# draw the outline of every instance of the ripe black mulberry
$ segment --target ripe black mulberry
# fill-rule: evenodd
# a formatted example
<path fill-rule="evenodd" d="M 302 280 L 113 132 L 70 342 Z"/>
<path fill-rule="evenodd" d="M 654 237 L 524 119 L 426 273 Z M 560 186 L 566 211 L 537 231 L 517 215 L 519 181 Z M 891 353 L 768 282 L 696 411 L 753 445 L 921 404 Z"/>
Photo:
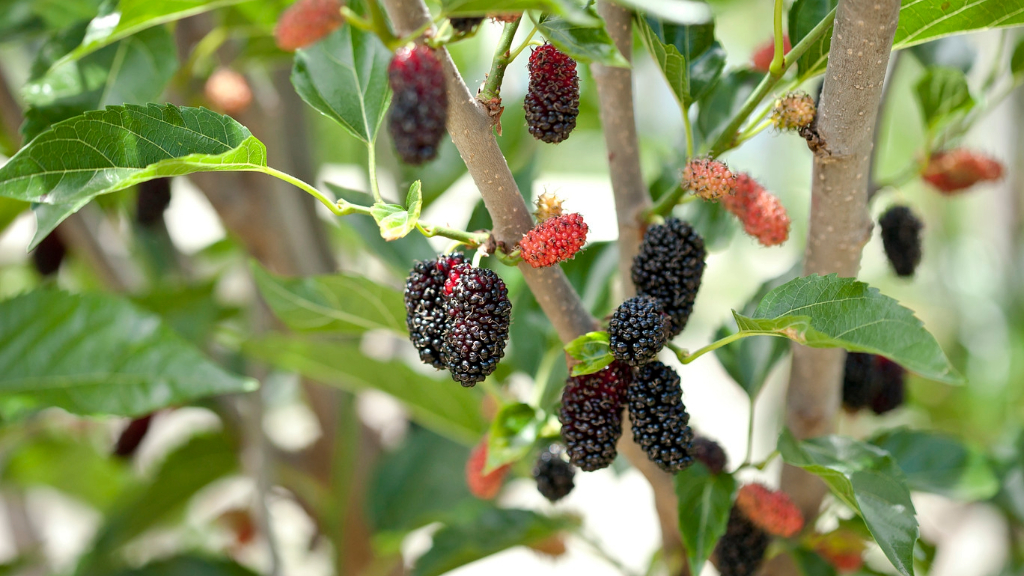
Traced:
<path fill-rule="evenodd" d="M 896 274 L 905 277 L 913 275 L 922 258 L 921 232 L 924 224 L 905 206 L 892 206 L 879 218 L 879 222 L 885 252 Z"/>
<path fill-rule="evenodd" d="M 483 380 L 494 371 L 503 356 L 509 333 L 511 310 L 511 305 L 505 284 L 493 270 L 473 267 L 469 264 L 460 264 L 452 268 L 444 287 L 444 292 L 448 297 L 445 301 L 446 326 L 442 343 L 442 357 L 453 378 L 467 388 Z"/>
<path fill-rule="evenodd" d="M 734 506 L 730 512 L 725 535 L 718 542 L 715 553 L 718 560 L 717 566 L 721 576 L 751 576 L 757 572 L 761 565 L 770 540 L 769 535 L 746 517 L 738 507 Z"/>
<path fill-rule="evenodd" d="M 616 444 L 622 433 L 622 408 L 625 398 L 625 390 L 633 379 L 629 367 L 617 362 L 596 373 L 582 376 L 569 377 L 563 392 L 560 412 L 561 432 L 571 463 L 584 471 L 592 471 L 607 467 L 613 462 L 617 454 Z"/>
<path fill-rule="evenodd" d="M 897 408 L 905 402 L 905 369 L 883 356 L 863 353 L 847 352 L 842 393 L 844 407 L 852 413 L 864 408 L 871 408 L 875 413 L 880 415 Z"/>
<path fill-rule="evenodd" d="M 610 321 L 608 330 L 611 350 L 615 358 L 631 366 L 639 366 L 653 361 L 667 342 L 672 321 L 663 311 L 661 303 L 655 298 L 648 296 L 636 296 L 625 301 L 615 310 Z"/>
<path fill-rule="evenodd" d="M 535 49 L 531 54 L 528 66 L 530 77 L 528 90 L 524 103 L 525 114 L 530 134 L 539 140 L 549 143 L 558 143 L 566 140 L 575 127 L 578 114 L 580 93 L 575 61 L 552 45 L 546 44 Z"/>
<path fill-rule="evenodd" d="M 438 369 L 444 369 L 446 365 L 442 357 L 442 342 L 446 325 L 445 302 L 447 297 L 443 289 L 452 267 L 464 263 L 463 254 L 456 253 L 431 260 L 418 262 L 408 276 L 404 293 L 407 325 L 412 343 L 416 348 L 422 361 Z"/>
<path fill-rule="evenodd" d="M 703 239 L 689 224 L 674 218 L 667 218 L 664 224 L 649 227 L 632 266 L 632 279 L 639 295 L 651 296 L 659 300 L 672 321 L 670 337 L 676 336 L 683 330 L 693 309 L 693 304 L 700 286 L 705 266 L 706 251 Z"/>
<path fill-rule="evenodd" d="M 551 502 L 555 502 L 565 497 L 573 490 L 575 470 L 573 466 L 562 457 L 562 450 L 553 446 L 540 453 L 533 469 L 533 476 L 536 481 L 538 491 Z"/>
<path fill-rule="evenodd" d="M 419 45 L 412 48 L 401 48 L 395 54 L 388 68 L 389 80 L 393 93 L 388 125 L 390 134 L 399 155 L 406 164 L 418 165 L 434 159 L 438 152 L 441 139 L 445 132 L 448 102 L 443 69 L 440 61 L 430 47 Z"/>
<path fill-rule="evenodd" d="M 724 470 L 727 465 L 728 460 L 727 455 L 723 448 L 715 441 L 703 436 L 698 435 L 693 439 L 692 446 L 692 453 L 694 458 L 708 467 L 712 474 L 719 474 Z"/>
<path fill-rule="evenodd" d="M 688 425 L 689 417 L 681 398 L 680 378 L 671 367 L 656 361 L 640 367 L 637 371 L 634 382 L 627 388 L 627 394 L 633 437 L 654 463 L 667 472 L 677 472 L 690 466 L 693 462 L 692 448 L 693 432 Z"/>

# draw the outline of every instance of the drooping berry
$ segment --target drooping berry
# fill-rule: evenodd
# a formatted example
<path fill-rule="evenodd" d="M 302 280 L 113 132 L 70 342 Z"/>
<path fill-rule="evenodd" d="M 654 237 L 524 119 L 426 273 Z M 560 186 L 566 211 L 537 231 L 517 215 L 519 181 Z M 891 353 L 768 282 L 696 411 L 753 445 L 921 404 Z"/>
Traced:
<path fill-rule="evenodd" d="M 485 474 L 484 471 L 486 464 L 488 452 L 487 448 L 488 440 L 486 436 L 473 449 L 466 464 L 465 471 L 466 481 L 471 493 L 478 498 L 488 500 L 495 498 L 499 492 L 510 468 L 508 464 L 499 467 Z"/>
<path fill-rule="evenodd" d="M 524 235 L 519 243 L 522 259 L 535 268 L 547 267 L 573 258 L 582 248 L 585 243 L 589 228 L 580 214 L 573 213 L 546 219 Z"/>
<path fill-rule="evenodd" d="M 875 370 L 879 383 L 876 393 L 872 399 L 871 404 L 872 411 L 879 415 L 889 412 L 901 406 L 905 400 L 905 370 L 901 366 L 882 356 L 875 356 Z"/>
<path fill-rule="evenodd" d="M 717 200 L 723 197 L 734 193 L 736 184 L 736 177 L 723 162 L 707 158 L 698 158 L 689 161 L 683 170 L 681 186 L 706 200 Z"/>
<path fill-rule="evenodd" d="M 655 361 L 638 368 L 634 381 L 627 389 L 628 406 L 634 440 L 643 448 L 649 459 L 667 472 L 677 472 L 688 467 L 693 463 L 692 447 L 693 431 L 688 425 L 689 417 L 681 398 L 680 378 L 673 368 Z"/>
<path fill-rule="evenodd" d="M 552 45 L 546 44 L 533 50 L 530 57 L 528 67 L 530 75 L 529 87 L 524 103 L 525 115 L 530 134 L 539 140 L 549 143 L 558 143 L 567 139 L 576 125 L 576 120 L 579 113 L 579 83 L 575 61 Z"/>
<path fill-rule="evenodd" d="M 908 206 L 892 206 L 879 219 L 884 249 L 889 261 L 897 275 L 905 277 L 913 275 L 922 258 L 922 251 L 921 232 L 923 228 L 923 223 L 912 212 Z"/>
<path fill-rule="evenodd" d="M 555 502 L 567 496 L 574 489 L 574 482 L 575 468 L 562 457 L 562 449 L 552 446 L 540 453 L 533 469 L 533 476 L 536 481 L 538 491 L 551 502 Z"/>
<path fill-rule="evenodd" d="M 473 31 L 477 26 L 483 22 L 484 18 L 482 17 L 455 17 L 448 20 L 455 31 L 462 34 L 467 34 Z"/>
<path fill-rule="evenodd" d="M 764 246 L 773 246 L 782 244 L 788 239 L 790 220 L 784 207 L 776 196 L 769 193 L 755 180 L 745 173 L 740 173 L 736 178 L 736 193 L 722 198 L 723 206 L 743 223 L 745 232 L 756 239 Z"/>
<path fill-rule="evenodd" d="M 149 227 L 161 222 L 165 211 L 169 207 L 172 196 L 170 178 L 159 178 L 142 182 L 138 186 L 136 201 L 136 222 L 145 227 Z"/>
<path fill-rule="evenodd" d="M 146 436 L 151 424 L 153 412 L 144 416 L 131 420 L 127 426 L 121 431 L 113 451 L 113 455 L 123 458 L 130 458 L 136 451 Z"/>
<path fill-rule="evenodd" d="M 227 68 L 219 68 L 208 78 L 204 88 L 204 93 L 212 108 L 225 114 L 234 115 L 244 112 L 252 102 L 253 95 L 250 87 L 245 77 L 238 72 Z"/>
<path fill-rule="evenodd" d="M 883 414 L 901 406 L 905 399 L 905 379 L 906 371 L 901 366 L 882 356 L 848 351 L 846 360 L 843 385 L 843 406 L 852 413 L 862 408 L 870 408 L 877 414 Z"/>
<path fill-rule="evenodd" d="M 342 2 L 338 0 L 298 0 L 282 13 L 275 28 L 274 33 L 277 45 L 281 49 L 287 51 L 293 51 L 315 43 L 332 32 L 343 24 L 344 19 L 341 14 Z"/>
<path fill-rule="evenodd" d="M 411 48 L 400 48 L 395 54 L 388 68 L 389 81 L 393 94 L 388 121 L 389 132 L 399 155 L 406 164 L 418 165 L 434 159 L 437 155 L 447 119 L 448 99 L 442 65 L 432 49 L 426 46 L 418 45 Z"/>
<path fill-rule="evenodd" d="M 803 92 L 792 92 L 786 94 L 775 102 L 770 119 L 777 130 L 788 130 L 793 131 L 808 127 L 815 121 L 816 107 L 813 97 Z"/>
<path fill-rule="evenodd" d="M 649 227 L 632 265 L 631 277 L 639 295 L 652 296 L 660 301 L 665 312 L 672 320 L 670 337 L 676 336 L 683 330 L 693 309 L 693 304 L 700 286 L 705 266 L 706 251 L 702 237 L 687 223 L 674 218 L 667 218 L 664 224 Z"/>
<path fill-rule="evenodd" d="M 424 363 L 439 369 L 446 368 L 442 355 L 442 342 L 445 331 L 447 316 L 445 312 L 445 302 L 447 298 L 444 292 L 444 286 L 452 267 L 464 263 L 464 258 L 461 252 L 425 261 L 417 262 L 407 278 L 404 295 L 407 327 L 413 344 L 419 353 L 420 358 Z"/>
<path fill-rule="evenodd" d="M 715 441 L 703 436 L 698 435 L 693 439 L 692 446 L 692 453 L 694 458 L 708 467 L 712 474 L 719 474 L 726 468 L 728 460 L 727 455 L 722 447 Z"/>
<path fill-rule="evenodd" d="M 980 182 L 998 180 L 1002 178 L 1004 170 L 1002 163 L 977 152 L 965 149 L 955 149 L 947 151 L 942 151 L 932 154 L 926 167 L 922 174 L 922 178 L 941 192 L 948 195 L 960 192 L 971 187 Z"/>
<path fill-rule="evenodd" d="M 757 71 L 762 72 L 768 72 L 771 64 L 774 58 L 775 46 L 773 37 L 756 49 L 752 56 L 752 68 Z M 783 41 L 784 45 L 784 54 L 787 54 L 792 48 L 788 35 L 784 35 Z"/>
<path fill-rule="evenodd" d="M 607 467 L 613 462 L 617 454 L 616 444 L 622 433 L 622 419 L 621 415 L 626 389 L 632 381 L 632 372 L 623 364 L 615 362 L 597 373 L 580 376 L 570 376 L 563 391 L 559 416 L 562 437 L 571 463 L 584 471 L 592 471 Z"/>
<path fill-rule="evenodd" d="M 41 241 L 33 251 L 31 255 L 33 266 L 41 276 L 49 276 L 55 274 L 59 269 L 67 253 L 67 248 L 60 236 L 56 231 L 52 231 Z"/>
<path fill-rule="evenodd" d="M 632 366 L 639 366 L 654 360 L 667 341 L 671 327 L 671 319 L 664 312 L 660 301 L 650 296 L 635 296 L 622 303 L 613 313 L 608 329 L 612 354 L 618 360 Z"/>
<path fill-rule="evenodd" d="M 748 519 L 770 534 L 787 538 L 795 535 L 803 528 L 804 520 L 801 512 L 792 501 L 784 492 L 772 490 L 761 484 L 750 484 L 742 486 L 737 494 L 736 505 Z"/>
<path fill-rule="evenodd" d="M 717 544 L 715 554 L 718 560 L 717 567 L 721 576 L 753 576 L 761 566 L 770 540 L 770 535 L 749 520 L 735 504 L 730 511 L 726 532 Z"/>
<path fill-rule="evenodd" d="M 445 283 L 444 292 L 449 296 L 445 301 L 446 326 L 442 342 L 442 358 L 453 379 L 468 387 L 472 387 L 492 373 L 503 356 L 509 333 L 511 310 L 511 305 L 504 282 L 493 270 L 473 267 L 469 264 L 460 264 L 453 267 Z"/>
<path fill-rule="evenodd" d="M 536 208 L 534 215 L 538 222 L 543 222 L 549 219 L 563 215 L 563 200 L 554 193 L 550 192 L 544 192 L 536 199 Z"/>

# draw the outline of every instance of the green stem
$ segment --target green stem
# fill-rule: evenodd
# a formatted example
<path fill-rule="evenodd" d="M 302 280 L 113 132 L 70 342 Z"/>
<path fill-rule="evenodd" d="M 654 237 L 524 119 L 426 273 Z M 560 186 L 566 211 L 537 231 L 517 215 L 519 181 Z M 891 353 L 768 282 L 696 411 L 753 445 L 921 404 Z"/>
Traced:
<path fill-rule="evenodd" d="M 381 203 L 382 199 L 379 188 L 377 174 L 374 142 L 367 142 L 368 160 L 368 174 L 372 193 L 375 203 Z"/>
<path fill-rule="evenodd" d="M 500 92 L 503 79 L 507 67 L 515 57 L 510 52 L 511 46 L 522 18 L 520 17 L 512 22 L 506 23 L 492 60 L 492 64 L 483 87 L 478 95 L 479 99 L 485 102 L 500 98 Z"/>
<path fill-rule="evenodd" d="M 391 31 L 388 25 L 388 21 L 384 15 L 378 3 L 378 0 L 367 0 L 365 3 L 372 25 L 372 29 L 384 44 L 388 47 L 393 50 L 398 47 L 397 40 Z"/>
<path fill-rule="evenodd" d="M 754 434 L 755 402 L 756 398 L 750 398 L 749 407 L 747 439 L 746 453 L 744 459 L 743 466 L 748 465 L 751 461 L 753 448 Z"/>
<path fill-rule="evenodd" d="M 683 118 L 686 137 L 687 155 L 686 157 L 687 161 L 691 160 L 694 156 L 694 140 L 691 122 L 689 115 L 688 108 L 684 108 L 682 116 Z"/>
<path fill-rule="evenodd" d="M 734 147 L 737 134 L 740 128 L 761 102 L 772 90 L 792 63 L 796 61 L 816 43 L 832 25 L 837 10 L 833 10 L 809 32 L 784 58 L 778 74 L 771 72 L 767 73 L 759 84 L 717 139 L 711 149 L 711 156 L 717 156 Z"/>
<path fill-rule="evenodd" d="M 521 252 L 517 249 L 510 253 L 506 254 L 499 249 L 492 255 L 504 265 L 515 267 L 522 261 Z"/>
<path fill-rule="evenodd" d="M 418 222 L 416 226 L 424 236 L 429 237 L 441 236 L 458 241 L 471 247 L 477 247 L 485 243 L 491 234 L 485 232 L 475 233 L 422 222 Z"/>
<path fill-rule="evenodd" d="M 376 33 L 377 31 L 373 23 L 369 20 L 363 18 L 353 11 L 348 6 L 344 6 L 340 9 L 346 23 L 365 32 Z"/>
<path fill-rule="evenodd" d="M 538 31 L 535 23 L 530 32 L 520 45 L 519 47 L 512 51 L 509 58 L 510 62 L 515 60 L 524 49 L 532 44 L 532 40 L 535 35 Z"/>
<path fill-rule="evenodd" d="M 327 207 L 330 211 L 336 215 L 344 215 L 350 213 L 360 212 L 350 208 L 361 208 L 343 201 L 334 202 L 313 186 L 303 181 L 288 174 L 270 167 L 262 167 L 259 171 L 289 183 L 307 192 Z M 367 207 L 365 214 L 369 214 L 369 210 Z"/>
<path fill-rule="evenodd" d="M 745 332 L 738 332 L 729 335 L 691 353 L 673 346 L 669 346 L 676 354 L 680 362 L 684 364 L 689 364 L 701 356 L 707 353 L 746 337 L 754 335 L 759 335 L 759 333 Z"/>
<path fill-rule="evenodd" d="M 784 37 L 782 28 L 783 6 L 783 0 L 775 0 L 774 19 L 774 43 L 775 45 L 774 56 L 769 68 L 770 73 L 775 76 L 779 77 L 783 74 L 785 65 L 784 48 Z"/>
<path fill-rule="evenodd" d="M 533 407 L 543 409 L 542 404 L 551 380 L 551 375 L 557 362 L 565 356 L 564 350 L 561 347 L 557 346 L 548 350 L 542 358 L 534 379 L 534 388 L 531 403 Z"/>

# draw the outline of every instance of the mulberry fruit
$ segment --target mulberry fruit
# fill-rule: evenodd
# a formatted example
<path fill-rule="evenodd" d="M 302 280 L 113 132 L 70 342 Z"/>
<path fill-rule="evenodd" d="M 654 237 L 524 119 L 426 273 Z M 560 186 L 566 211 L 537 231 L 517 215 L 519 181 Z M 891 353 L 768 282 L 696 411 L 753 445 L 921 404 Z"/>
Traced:
<path fill-rule="evenodd" d="M 924 224 L 905 206 L 892 206 L 879 219 L 884 250 L 894 270 L 898 276 L 907 277 L 913 275 L 922 258 L 921 232 Z"/>
<path fill-rule="evenodd" d="M 528 66 L 530 77 L 529 85 L 524 105 L 526 119 L 530 134 L 539 140 L 549 143 L 558 143 L 567 139 L 576 125 L 576 120 L 579 113 L 579 83 L 575 61 L 552 45 L 546 44 L 532 51 Z"/>
<path fill-rule="evenodd" d="M 471 493 L 478 498 L 488 500 L 495 498 L 499 492 L 510 468 L 507 464 L 499 467 L 485 474 L 484 471 L 487 459 L 487 437 L 484 437 L 481 441 L 471 452 L 465 468 L 466 481 Z"/>
<path fill-rule="evenodd" d="M 631 275 L 638 294 L 654 297 L 660 301 L 666 314 L 671 318 L 670 338 L 679 334 L 685 326 L 691 313 L 705 267 L 706 251 L 702 237 L 687 223 L 674 218 L 667 218 L 664 224 L 649 227 L 632 265 Z"/>
<path fill-rule="evenodd" d="M 760 484 L 749 484 L 742 487 L 737 494 L 736 505 L 748 519 L 770 534 L 788 538 L 794 536 L 803 528 L 804 520 L 800 511 L 788 496 L 784 492 L 772 490 Z"/>
<path fill-rule="evenodd" d="M 163 216 L 171 201 L 171 178 L 159 178 L 139 183 L 136 201 L 136 222 L 145 227 L 150 227 L 162 221 Z"/>
<path fill-rule="evenodd" d="M 118 457 L 125 458 L 130 458 L 136 451 L 141 444 L 147 434 L 154 414 L 151 413 L 144 416 L 131 420 L 127 426 L 122 430 L 114 447 L 113 454 Z"/>
<path fill-rule="evenodd" d="M 245 77 L 238 72 L 227 68 L 220 68 L 209 77 L 204 88 L 204 93 L 212 108 L 220 112 L 230 115 L 240 114 L 248 108 L 252 101 L 253 95 L 250 87 Z"/>
<path fill-rule="evenodd" d="M 610 321 L 608 330 L 611 350 L 615 358 L 631 366 L 639 366 L 653 361 L 667 342 L 672 320 L 663 312 L 662 306 L 658 300 L 649 296 L 636 296 L 625 301 L 615 310 Z"/>
<path fill-rule="evenodd" d="M 840 528 L 826 534 L 814 534 L 808 538 L 808 542 L 819 555 L 840 572 L 846 573 L 855 572 L 861 568 L 863 564 L 862 555 L 866 547 L 864 542 L 859 535 L 850 529 Z"/>
<path fill-rule="evenodd" d="M 798 130 L 809 127 L 813 123 L 816 113 L 816 106 L 813 97 L 805 93 L 799 92 L 793 92 L 785 95 L 776 101 L 771 114 L 771 121 L 777 130 Z"/>
<path fill-rule="evenodd" d="M 406 164 L 418 165 L 434 159 L 438 152 L 441 139 L 444 134 L 447 117 L 448 100 L 442 64 L 431 48 L 424 46 L 398 49 L 390 64 L 388 71 L 390 84 L 393 94 L 388 122 L 389 132 L 399 155 Z"/>
<path fill-rule="evenodd" d="M 524 235 L 519 244 L 523 260 L 535 268 L 547 267 L 573 258 L 582 248 L 586 241 L 588 227 L 580 214 L 573 213 L 552 218 L 545 220 Z"/>
<path fill-rule="evenodd" d="M 688 425 L 689 417 L 681 398 L 680 378 L 671 367 L 655 361 L 639 368 L 634 381 L 627 389 L 628 406 L 634 440 L 643 448 L 649 459 L 667 472 L 677 472 L 688 467 L 693 463 L 692 448 L 693 432 Z"/>
<path fill-rule="evenodd" d="M 723 162 L 706 158 L 700 158 L 689 161 L 683 170 L 681 186 L 686 189 L 691 191 L 698 196 L 706 200 L 716 200 L 724 196 L 733 194 L 736 186 L 736 177 Z"/>
<path fill-rule="evenodd" d="M 628 367 L 615 361 L 609 367 L 593 374 L 569 377 L 563 391 L 559 416 L 562 437 L 571 463 L 584 471 L 592 471 L 607 467 L 613 462 L 617 454 L 616 444 L 622 433 L 622 421 L 621 414 L 626 390 L 633 378 Z"/>
<path fill-rule="evenodd" d="M 552 447 L 540 453 L 533 469 L 533 476 L 536 481 L 538 491 L 551 502 L 555 502 L 565 497 L 573 490 L 575 470 L 573 466 L 562 458 L 560 449 Z"/>
<path fill-rule="evenodd" d="M 710 470 L 712 474 L 719 474 L 726 468 L 728 460 L 727 456 L 723 448 L 715 441 L 703 436 L 697 436 L 693 439 L 692 446 L 692 454 L 695 459 L 701 462 Z"/>
<path fill-rule="evenodd" d="M 863 408 L 870 407 L 875 413 L 880 415 L 902 406 L 905 399 L 905 371 L 901 366 L 882 356 L 864 353 L 848 352 L 845 367 L 842 393 L 844 406 L 848 411 L 855 412 Z"/>
<path fill-rule="evenodd" d="M 721 576 L 751 576 L 755 574 L 762 564 L 770 539 L 769 535 L 745 516 L 738 506 L 732 506 L 727 524 L 726 532 L 718 542 L 715 553 L 718 561 L 717 567 Z"/>
<path fill-rule="evenodd" d="M 543 222 L 549 219 L 563 215 L 562 199 L 553 193 L 549 192 L 545 192 L 536 199 L 536 210 L 534 214 L 538 222 Z"/>
<path fill-rule="evenodd" d="M 460 264 L 452 268 L 444 287 L 444 292 L 448 297 L 445 301 L 446 324 L 442 344 L 442 357 L 453 378 L 466 387 L 472 387 L 492 373 L 503 356 L 509 333 L 511 310 L 511 305 L 504 282 L 493 270 L 473 267 L 469 264 Z"/>
<path fill-rule="evenodd" d="M 343 24 L 344 19 L 341 13 L 342 3 L 338 0 L 299 0 L 282 13 L 275 28 L 274 33 L 277 45 L 281 49 L 287 51 L 293 51 L 315 43 L 332 32 Z"/>
<path fill-rule="evenodd" d="M 404 294 L 406 313 L 406 321 L 411 340 L 423 362 L 440 370 L 446 367 L 442 354 L 442 343 L 446 325 L 445 302 L 447 298 L 443 289 L 452 268 L 464 262 L 463 254 L 458 253 L 416 263 L 407 279 Z"/>
<path fill-rule="evenodd" d="M 722 202 L 725 208 L 732 213 L 743 223 L 745 232 L 767 247 L 783 244 L 788 238 L 790 222 L 786 209 L 777 198 L 769 193 L 755 180 L 745 173 L 737 175 L 735 194 L 723 197 Z"/>
<path fill-rule="evenodd" d="M 66 256 L 67 250 L 66 245 L 56 231 L 52 231 L 41 241 L 32 253 L 32 260 L 33 266 L 40 275 L 45 277 L 57 273 Z"/>
<path fill-rule="evenodd" d="M 768 72 L 772 61 L 773 61 L 775 48 L 774 43 L 774 38 L 767 41 L 759 47 L 754 53 L 752 57 L 752 68 L 757 71 L 762 72 Z M 792 47 L 788 35 L 784 35 L 783 41 L 784 45 L 784 54 L 788 54 Z"/>
<path fill-rule="evenodd" d="M 468 34 L 478 27 L 477 26 L 483 22 L 484 18 L 482 17 L 460 17 L 455 18 L 450 18 L 449 21 L 453 29 L 457 32 L 463 34 Z"/>
<path fill-rule="evenodd" d="M 943 193 L 949 195 L 962 191 L 984 181 L 995 181 L 1001 179 L 1003 175 L 1003 165 L 997 160 L 985 156 L 976 152 L 964 149 L 956 149 L 949 151 L 943 151 L 932 154 L 926 167 L 922 174 L 923 179 Z"/>

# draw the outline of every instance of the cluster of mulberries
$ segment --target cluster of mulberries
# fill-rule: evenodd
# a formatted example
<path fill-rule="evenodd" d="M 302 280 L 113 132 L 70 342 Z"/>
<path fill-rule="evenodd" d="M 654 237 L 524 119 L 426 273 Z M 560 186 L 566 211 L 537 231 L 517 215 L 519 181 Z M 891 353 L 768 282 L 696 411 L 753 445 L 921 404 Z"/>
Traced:
<path fill-rule="evenodd" d="M 956 149 L 947 151 L 942 151 L 932 154 L 926 167 L 922 174 L 923 179 L 944 194 L 953 194 L 964 190 L 984 181 L 995 181 L 1002 178 L 1004 169 L 1002 163 L 977 152 L 965 149 Z"/>
<path fill-rule="evenodd" d="M 725 208 L 732 213 L 743 223 L 745 232 L 756 239 L 764 246 L 774 246 L 782 244 L 788 239 L 790 220 L 785 208 L 777 198 L 768 192 L 755 180 L 745 173 L 740 173 L 736 179 L 736 194 L 723 197 L 722 202 Z"/>
<path fill-rule="evenodd" d="M 648 296 L 637 296 L 624 301 L 614 312 L 608 326 L 611 352 L 616 359 L 631 366 L 641 366 L 654 360 L 668 340 L 672 320 L 664 313 L 661 303 L 655 298 Z"/>
<path fill-rule="evenodd" d="M 275 28 L 274 33 L 277 45 L 281 49 L 287 51 L 293 51 L 315 43 L 332 32 L 343 24 L 344 19 L 341 14 L 342 2 L 338 0 L 298 0 L 282 13 Z"/>
<path fill-rule="evenodd" d="M 655 361 L 638 368 L 634 381 L 627 389 L 628 406 L 634 440 L 643 448 L 649 459 L 667 472 L 675 472 L 685 469 L 693 463 L 692 449 L 693 431 L 688 425 L 689 417 L 681 398 L 680 378 L 672 368 Z"/>
<path fill-rule="evenodd" d="M 505 478 L 510 469 L 508 464 L 501 466 L 485 474 L 485 470 L 488 452 L 487 447 L 487 437 L 485 436 L 471 452 L 465 467 L 465 473 L 466 481 L 471 493 L 478 498 L 488 500 L 495 498 L 501 488 Z"/>
<path fill-rule="evenodd" d="M 863 353 L 847 352 L 842 393 L 844 406 L 848 411 L 855 412 L 863 408 L 869 408 L 877 414 L 883 414 L 901 406 L 905 399 L 905 371 L 901 366 L 882 356 Z"/>
<path fill-rule="evenodd" d="M 923 224 L 907 206 L 892 206 L 879 219 L 884 250 L 890 263 L 897 275 L 905 277 L 913 275 L 922 258 L 922 251 L 921 232 L 923 228 Z"/>
<path fill-rule="evenodd" d="M 559 416 L 562 437 L 571 463 L 584 471 L 592 471 L 607 467 L 613 462 L 617 454 L 616 444 L 622 433 L 621 414 L 626 392 L 633 378 L 630 368 L 616 361 L 600 371 L 592 374 L 569 377 L 563 391 Z"/>
<path fill-rule="evenodd" d="M 540 453 L 534 466 L 532 474 L 537 484 L 538 491 L 551 502 L 555 502 L 567 496 L 574 489 L 575 468 L 562 457 L 562 450 L 556 446 L 552 446 Z"/>
<path fill-rule="evenodd" d="M 667 218 L 664 224 L 648 227 L 638 253 L 632 264 L 631 277 L 639 295 L 651 296 L 660 301 L 664 311 L 671 319 L 670 337 L 675 337 L 683 330 L 693 309 L 693 304 L 699 289 L 705 266 L 706 251 L 702 237 L 687 223 L 674 218 Z"/>
<path fill-rule="evenodd" d="M 525 115 L 530 134 L 536 139 L 549 143 L 558 143 L 566 140 L 575 127 L 579 109 L 579 81 L 574 60 L 550 44 L 546 44 L 533 50 L 528 63 L 530 78 L 528 90 L 524 103 Z"/>
<path fill-rule="evenodd" d="M 726 468 L 728 461 L 727 455 L 723 448 L 715 441 L 703 436 L 696 435 L 692 442 L 692 455 L 694 459 L 703 463 L 710 470 L 712 474 L 719 474 Z"/>
<path fill-rule="evenodd" d="M 706 200 L 716 200 L 724 196 L 733 194 L 736 186 L 736 177 L 723 162 L 707 158 L 698 158 L 689 161 L 683 170 L 681 186 L 686 189 L 691 191 L 696 195 Z"/>
<path fill-rule="evenodd" d="M 432 49 L 426 46 L 418 45 L 414 47 L 400 48 L 395 54 L 388 68 L 389 81 L 393 94 L 388 122 L 389 132 L 399 155 L 406 164 L 418 165 L 434 159 L 438 152 L 441 139 L 446 129 L 448 99 L 442 65 Z"/>
<path fill-rule="evenodd" d="M 571 259 L 580 251 L 585 243 L 589 228 L 580 214 L 573 213 L 558 216 L 541 221 L 538 225 L 524 235 L 519 243 L 522 259 L 535 268 L 546 267 Z"/>
<path fill-rule="evenodd" d="M 777 130 L 787 130 L 794 131 L 809 127 L 814 122 L 816 113 L 816 105 L 814 99 L 808 94 L 801 92 L 791 92 L 778 99 L 773 108 L 770 119 Z"/>
<path fill-rule="evenodd" d="M 774 58 L 775 47 L 774 42 L 774 38 L 767 41 L 756 49 L 752 56 L 751 66 L 755 70 L 761 72 L 768 72 L 771 64 Z M 783 41 L 784 45 L 784 54 L 787 54 L 792 48 L 788 35 L 784 35 Z"/>
<path fill-rule="evenodd" d="M 467 34 L 471 32 L 475 29 L 483 22 L 484 18 L 482 17 L 455 17 L 448 20 L 455 31 L 462 34 Z"/>
<path fill-rule="evenodd" d="M 451 372 L 453 379 L 468 387 L 484 379 L 493 372 L 504 353 L 510 325 L 511 306 L 504 283 L 493 270 L 476 268 L 465 262 L 461 253 L 417 263 L 406 280 L 405 303 L 410 337 L 423 362 L 439 369 L 446 368 Z"/>
<path fill-rule="evenodd" d="M 735 504 L 730 512 L 726 532 L 719 541 L 716 547 L 717 567 L 721 576 L 752 576 L 757 572 L 761 565 L 770 540 L 769 534 L 752 522 Z"/>
<path fill-rule="evenodd" d="M 737 494 L 736 505 L 744 514 L 748 518 L 760 528 L 772 535 L 788 538 L 797 534 L 804 527 L 804 520 L 801 512 L 792 501 L 784 492 L 772 490 L 761 484 L 749 484 L 742 487 Z"/>

